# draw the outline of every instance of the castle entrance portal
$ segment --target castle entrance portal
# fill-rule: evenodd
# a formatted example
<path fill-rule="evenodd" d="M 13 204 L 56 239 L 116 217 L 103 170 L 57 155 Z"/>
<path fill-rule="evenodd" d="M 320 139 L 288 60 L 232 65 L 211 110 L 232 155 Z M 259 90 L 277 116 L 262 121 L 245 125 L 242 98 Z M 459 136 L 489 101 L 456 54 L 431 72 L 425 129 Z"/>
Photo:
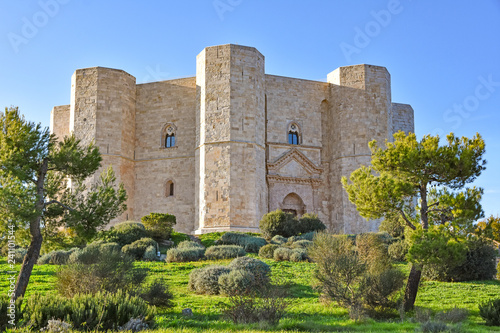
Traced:
<path fill-rule="evenodd" d="M 305 210 L 305 206 L 303 201 L 300 196 L 295 193 L 289 193 L 284 199 L 281 205 L 282 212 L 283 211 L 289 213 L 291 213 L 298 217 L 302 216 L 306 211 Z"/>

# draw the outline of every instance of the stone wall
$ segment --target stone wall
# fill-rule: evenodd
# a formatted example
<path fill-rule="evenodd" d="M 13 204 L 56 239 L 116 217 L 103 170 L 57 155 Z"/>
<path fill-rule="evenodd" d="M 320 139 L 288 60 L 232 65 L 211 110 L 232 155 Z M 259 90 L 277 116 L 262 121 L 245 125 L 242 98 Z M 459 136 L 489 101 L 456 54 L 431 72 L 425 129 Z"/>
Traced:
<path fill-rule="evenodd" d="M 124 183 L 129 197 L 127 211 L 113 222 L 139 218 L 152 212 L 169 213 L 177 217 L 176 230 L 189 233 L 226 230 L 257 231 L 259 221 L 264 213 L 279 208 L 296 210 L 299 215 L 306 212 L 318 214 L 331 231 L 343 233 L 354 233 L 377 230 L 379 220 L 367 221 L 360 217 L 341 185 L 340 179 L 359 167 L 370 163 L 369 141 L 375 139 L 381 143 L 399 129 L 409 132 L 414 130 L 413 108 L 407 104 L 392 103 L 390 75 L 384 67 L 359 65 L 338 68 L 327 76 L 327 83 L 265 74 L 264 56 L 254 48 L 229 44 L 205 48 L 196 58 L 196 77 L 136 85 L 134 77 L 121 70 L 98 67 L 77 70 L 72 76 L 71 105 L 54 107 L 51 116 L 51 132 L 61 137 L 72 132 L 85 144 L 94 141 L 103 155 L 103 168 L 112 165 L 119 181 Z M 288 129 L 292 123 L 299 127 L 299 145 L 288 144 Z M 171 128 L 177 141 L 173 147 L 165 147 L 165 131 Z M 89 184 L 97 182 L 97 175 L 88 180 Z M 169 193 L 172 182 L 174 193 Z"/>
<path fill-rule="evenodd" d="M 70 105 L 65 105 L 61 106 L 54 106 L 51 112 L 50 125 L 50 130 L 51 134 L 55 134 L 60 141 L 66 136 L 70 134 L 69 130 L 70 118 Z"/>

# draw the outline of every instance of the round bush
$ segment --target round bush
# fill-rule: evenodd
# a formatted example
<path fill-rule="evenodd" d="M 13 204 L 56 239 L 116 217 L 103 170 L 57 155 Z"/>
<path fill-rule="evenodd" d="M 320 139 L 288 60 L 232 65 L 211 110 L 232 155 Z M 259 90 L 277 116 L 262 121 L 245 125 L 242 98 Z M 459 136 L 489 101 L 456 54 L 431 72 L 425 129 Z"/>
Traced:
<path fill-rule="evenodd" d="M 173 227 L 176 223 L 176 218 L 174 215 L 162 213 L 150 213 L 150 214 L 141 218 L 141 221 L 150 234 L 154 239 L 158 241 L 165 240 L 169 239 L 171 234 L 173 230 Z"/>
<path fill-rule="evenodd" d="M 301 235 L 301 238 L 305 240 L 313 241 L 315 236 L 318 233 L 315 231 L 310 231 L 312 232 L 308 232 Z"/>
<path fill-rule="evenodd" d="M 236 245 L 216 245 L 208 248 L 205 252 L 205 257 L 209 260 L 226 259 L 239 257 L 247 255 L 243 247 Z"/>
<path fill-rule="evenodd" d="M 182 262 L 197 261 L 203 258 L 205 250 L 204 248 L 194 247 L 189 248 L 175 248 L 167 250 L 166 258 L 166 262 Z"/>
<path fill-rule="evenodd" d="M 239 257 L 232 261 L 228 266 L 231 269 L 242 269 L 247 271 L 253 274 L 255 278 L 257 284 L 262 286 L 266 285 L 269 281 L 269 277 L 271 270 L 267 264 L 260 260 L 254 258 L 248 257 Z"/>
<path fill-rule="evenodd" d="M 487 280 L 494 278 L 496 269 L 496 259 L 497 251 L 490 242 L 483 241 L 479 239 L 467 241 L 467 246 L 468 249 L 465 261 L 461 264 L 451 270 L 450 275 L 453 281 L 464 281 Z"/>
<path fill-rule="evenodd" d="M 72 253 L 78 250 L 78 248 L 74 248 L 67 251 L 61 250 L 56 250 L 48 253 L 40 257 L 37 261 L 38 264 L 44 264 L 63 265 L 67 263 Z"/>
<path fill-rule="evenodd" d="M 157 248 L 158 245 L 156 241 L 155 241 L 151 238 L 142 238 L 130 244 L 124 246 L 121 250 L 124 254 L 130 255 L 132 257 L 137 260 L 141 259 L 143 257 L 146 250 L 149 246 L 154 246 L 152 247 Z"/>
<path fill-rule="evenodd" d="M 292 250 L 290 248 L 282 247 L 278 247 L 274 252 L 273 258 L 277 261 L 289 261 L 292 254 Z"/>
<path fill-rule="evenodd" d="M 280 235 L 275 235 L 275 236 L 271 238 L 271 243 L 274 244 L 279 244 L 277 245 L 285 244 L 288 240 L 288 239 Z"/>
<path fill-rule="evenodd" d="M 316 214 L 305 213 L 299 220 L 297 224 L 297 231 L 300 233 L 305 233 L 317 231 L 321 231 L 326 229 L 326 227 Z"/>
<path fill-rule="evenodd" d="M 307 248 L 313 244 L 313 242 L 308 240 L 302 239 L 297 241 L 296 241 L 291 244 L 291 247 L 295 249 L 298 248 L 306 249 Z"/>
<path fill-rule="evenodd" d="M 208 266 L 200 269 L 193 270 L 189 277 L 189 284 L 190 289 L 200 294 L 209 294 L 214 295 L 219 294 L 220 290 L 219 285 L 219 277 L 223 274 L 229 273 L 231 271 L 228 267 L 216 265 Z"/>
<path fill-rule="evenodd" d="M 232 245 L 238 245 L 243 247 L 246 252 L 254 253 L 258 253 L 259 249 L 263 246 L 267 244 L 264 238 L 252 236 L 247 234 L 236 232 L 227 232 L 221 236 L 219 241 L 221 244 Z"/>
<path fill-rule="evenodd" d="M 297 227 L 297 221 L 292 214 L 286 213 L 279 209 L 278 210 L 265 214 L 262 218 L 259 224 L 260 229 L 263 235 L 268 239 L 273 237 L 276 235 L 280 235 L 286 237 L 298 234 Z"/>
<path fill-rule="evenodd" d="M 142 259 L 148 261 L 154 261 L 158 259 L 157 254 L 156 247 L 152 246 L 147 247 L 145 251 Z"/>
<path fill-rule="evenodd" d="M 218 282 L 220 288 L 220 292 L 230 296 L 235 295 L 242 295 L 246 294 L 252 290 L 255 286 L 255 278 L 253 274 L 245 270 L 241 269 L 232 270 L 228 273 L 220 275 Z"/>
<path fill-rule="evenodd" d="M 405 240 L 401 239 L 389 245 L 388 250 L 389 255 L 393 261 L 405 261 L 406 259 L 406 254 L 408 251 L 408 246 Z"/>
<path fill-rule="evenodd" d="M 138 240 L 142 238 L 148 237 L 148 232 L 145 227 L 142 223 L 130 221 L 126 221 L 118 224 L 111 228 L 110 232 L 110 240 L 118 243 L 122 246 L 133 243 L 133 242 Z"/>
<path fill-rule="evenodd" d="M 290 259 L 288 260 L 295 262 L 299 262 L 307 260 L 308 258 L 306 250 L 302 248 L 295 248 L 297 249 L 293 249 L 290 255 Z"/>
<path fill-rule="evenodd" d="M 200 248 L 204 249 L 205 247 L 197 242 L 191 241 L 183 241 L 179 243 L 177 247 L 178 249 L 187 248 Z"/>
<path fill-rule="evenodd" d="M 278 248 L 280 246 L 277 244 L 268 244 L 260 248 L 258 255 L 263 258 L 269 259 L 273 258 L 274 252 L 274 250 Z"/>

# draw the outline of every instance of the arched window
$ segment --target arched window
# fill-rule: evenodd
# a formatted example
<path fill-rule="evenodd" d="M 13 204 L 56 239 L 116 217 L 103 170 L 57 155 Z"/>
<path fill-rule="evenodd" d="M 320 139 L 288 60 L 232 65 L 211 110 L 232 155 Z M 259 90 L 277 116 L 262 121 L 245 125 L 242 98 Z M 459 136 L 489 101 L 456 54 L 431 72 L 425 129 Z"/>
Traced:
<path fill-rule="evenodd" d="M 174 194 L 174 185 L 173 181 L 169 180 L 166 184 L 166 195 L 167 197 L 175 195 Z"/>
<path fill-rule="evenodd" d="M 295 145 L 299 145 L 301 140 L 300 139 L 300 133 L 298 125 L 295 123 L 291 123 L 288 127 L 288 143 L 291 144 Z"/>
<path fill-rule="evenodd" d="M 176 146 L 176 126 L 172 123 L 168 123 L 163 126 L 161 133 L 161 147 L 164 148 L 171 148 Z"/>

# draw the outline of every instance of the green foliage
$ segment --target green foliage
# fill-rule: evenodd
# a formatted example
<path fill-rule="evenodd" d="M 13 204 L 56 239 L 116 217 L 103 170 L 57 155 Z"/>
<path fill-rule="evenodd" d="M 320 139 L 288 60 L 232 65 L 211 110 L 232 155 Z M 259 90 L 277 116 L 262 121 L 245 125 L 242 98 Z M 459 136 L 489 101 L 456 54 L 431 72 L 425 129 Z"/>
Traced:
<path fill-rule="evenodd" d="M 244 248 L 246 252 L 254 253 L 258 253 L 261 247 L 267 244 L 264 238 L 252 236 L 244 233 L 234 232 L 226 232 L 220 237 L 219 243 L 227 245 L 238 245 Z"/>
<path fill-rule="evenodd" d="M 287 247 L 279 247 L 274 251 L 273 255 L 273 259 L 277 261 L 289 261 L 291 256 L 293 252 L 292 249 L 291 249 Z"/>
<path fill-rule="evenodd" d="M 60 269 L 57 273 L 57 288 L 60 294 L 66 297 L 72 297 L 79 293 L 85 293 L 94 294 L 101 291 L 115 292 L 120 289 L 126 291 L 132 290 L 144 280 L 147 274 L 145 270 L 134 267 L 134 258 L 123 254 L 115 248 L 111 247 L 103 247 L 93 246 L 91 251 L 86 252 L 85 256 L 78 257 L 78 259 L 72 257 L 68 265 Z"/>
<path fill-rule="evenodd" d="M 257 286 L 255 280 L 255 276 L 250 272 L 246 270 L 240 269 L 234 269 L 229 272 L 221 275 L 220 276 L 218 282 L 220 288 L 220 292 L 226 295 L 232 296 L 235 295 L 242 295 L 247 294 L 251 291 Z"/>
<path fill-rule="evenodd" d="M 486 325 L 491 326 L 500 326 L 500 298 L 495 298 L 497 299 L 492 299 L 479 304 L 479 313 L 482 318 L 486 321 Z"/>
<path fill-rule="evenodd" d="M 299 248 L 306 249 L 313 244 L 313 242 L 308 240 L 302 239 L 297 241 L 296 241 L 291 244 L 290 246 L 293 248 Z"/>
<path fill-rule="evenodd" d="M 156 241 L 151 238 L 142 238 L 130 244 L 124 246 L 121 250 L 123 253 L 132 257 L 137 260 L 139 260 L 143 257 L 146 250 L 149 246 L 153 246 L 156 249 L 158 245 Z"/>
<path fill-rule="evenodd" d="M 403 239 L 399 239 L 393 243 L 388 246 L 388 253 L 390 257 L 393 261 L 405 261 L 406 259 L 406 255 L 408 251 L 408 246 L 405 240 Z"/>
<path fill-rule="evenodd" d="M 496 256 L 497 252 L 491 243 L 479 238 L 471 238 L 463 242 L 466 249 L 466 254 L 463 260 L 453 265 L 428 264 L 424 269 L 424 273 L 427 278 L 440 281 L 466 281 L 489 280 L 493 278 L 495 273 Z"/>
<path fill-rule="evenodd" d="M 385 217 L 382 220 L 379 226 L 379 231 L 386 232 L 390 235 L 395 238 L 400 238 L 404 237 L 404 232 L 406 224 L 404 220 L 400 214 L 391 214 L 387 213 Z"/>
<path fill-rule="evenodd" d="M 98 237 L 98 239 L 104 240 L 106 242 L 115 242 L 123 246 L 130 244 L 142 238 L 148 237 L 148 233 L 143 224 L 139 222 L 130 221 L 126 221 L 118 224 L 112 227 L 107 231 L 102 231 Z"/>
<path fill-rule="evenodd" d="M 299 262 L 303 261 L 308 260 L 309 256 L 308 258 L 307 251 L 303 248 L 295 248 L 297 249 L 293 249 L 290 256 L 289 261 L 295 262 Z"/>
<path fill-rule="evenodd" d="M 500 242 L 500 216 L 498 216 L 494 217 L 492 214 L 491 216 L 482 221 L 478 222 L 477 225 L 475 232 L 477 235 L 481 236 Z"/>
<path fill-rule="evenodd" d="M 72 323 L 74 329 L 81 330 L 117 330 L 118 326 L 122 326 L 132 318 L 144 317 L 146 321 L 152 322 L 154 318 L 154 308 L 148 306 L 145 301 L 137 297 L 132 297 L 121 291 L 112 294 L 99 292 L 93 295 L 89 294 L 78 294 L 69 299 L 52 295 L 42 296 L 38 295 L 28 300 L 24 314 L 24 318 L 32 328 L 39 330 L 47 326 L 49 320 L 54 318 L 64 320 Z"/>
<path fill-rule="evenodd" d="M 158 259 L 157 254 L 157 248 L 151 245 L 147 247 L 145 251 L 142 259 L 148 261 L 154 261 Z"/>
<path fill-rule="evenodd" d="M 434 264 L 449 268 L 454 267 L 464 261 L 466 253 L 466 247 L 462 242 L 458 242 L 447 230 L 444 226 L 440 226 L 436 227 L 431 227 L 427 230 L 419 227 L 409 235 L 408 241 L 410 245 L 407 256 L 408 260 L 419 267 L 422 267 L 428 264 Z"/>
<path fill-rule="evenodd" d="M 173 296 L 169 289 L 165 279 L 161 277 L 157 277 L 152 281 L 146 284 L 142 285 L 137 294 L 139 297 L 146 301 L 149 305 L 165 307 L 169 308 L 173 306 L 172 300 Z"/>
<path fill-rule="evenodd" d="M 303 234 L 311 232 L 315 232 L 322 231 L 326 229 L 326 227 L 322 221 L 320 220 L 316 214 L 304 213 L 300 218 L 297 225 L 297 232 Z"/>
<path fill-rule="evenodd" d="M 23 248 L 16 248 L 14 254 L 14 261 L 17 263 L 22 263 L 27 252 L 27 249 Z"/>
<path fill-rule="evenodd" d="M 286 213 L 279 209 L 278 210 L 265 214 L 262 218 L 259 225 L 261 231 L 264 236 L 269 239 L 277 235 L 280 235 L 284 237 L 289 237 L 298 234 L 297 227 L 297 221 L 292 214 Z"/>
<path fill-rule="evenodd" d="M 320 233 L 315 237 L 313 246 L 309 250 L 309 255 L 317 265 L 315 275 L 318 289 L 327 297 L 338 302 L 343 306 L 350 309 L 350 315 L 356 319 L 360 318 L 362 311 L 368 311 L 371 315 L 397 309 L 397 294 L 403 284 L 404 278 L 401 272 L 391 267 L 389 263 L 387 251 L 379 237 L 375 234 L 358 235 L 356 247 L 350 239 L 344 236 L 337 236 L 324 233 Z"/>
<path fill-rule="evenodd" d="M 181 262 L 198 261 L 204 257 L 205 249 L 198 247 L 192 247 L 182 248 L 173 248 L 168 250 L 166 256 L 166 262 L 170 263 L 171 262 Z"/>
<path fill-rule="evenodd" d="M 290 304 L 286 299 L 287 294 L 285 288 L 277 286 L 268 285 L 259 292 L 242 295 L 234 295 L 229 298 L 229 304 L 225 305 L 223 312 L 225 318 L 237 324 L 260 323 L 270 325 L 277 325 L 281 318 L 285 315 L 285 311 Z"/>
<path fill-rule="evenodd" d="M 260 248 L 258 255 L 263 258 L 270 259 L 274 257 L 274 251 L 279 247 L 281 247 L 277 244 L 267 244 Z"/>
<path fill-rule="evenodd" d="M 499 260 L 497 267 L 497 272 L 496 276 L 497 280 L 500 280 L 500 262 Z"/>
<path fill-rule="evenodd" d="M 22 299 L 20 298 L 13 303 L 11 303 L 11 299 L 3 292 L 0 297 L 0 313 L 2 314 L 0 317 L 0 331 L 5 332 L 7 328 L 14 328 L 20 317 L 22 317 L 21 306 Z M 11 321 L 11 323 L 8 322 Z"/>
<path fill-rule="evenodd" d="M 174 242 L 175 245 L 177 245 L 181 242 L 187 240 L 189 240 L 189 236 L 186 234 L 174 231 L 171 234 L 170 240 Z"/>
<path fill-rule="evenodd" d="M 193 241 L 181 241 L 177 246 L 178 249 L 195 248 L 205 249 L 203 245 Z"/>
<path fill-rule="evenodd" d="M 438 312 L 435 316 L 435 319 L 442 322 L 451 323 L 453 324 L 462 322 L 466 320 L 469 314 L 469 312 L 467 309 L 459 308 L 455 306 L 455 307 L 451 309 L 446 311 L 442 311 Z"/>
<path fill-rule="evenodd" d="M 205 250 L 205 257 L 209 260 L 227 259 L 232 258 L 241 257 L 247 255 L 243 247 L 236 245 L 214 245 Z"/>
<path fill-rule="evenodd" d="M 231 272 L 230 268 L 223 266 L 216 265 L 213 265 L 202 268 L 193 270 L 189 277 L 189 289 L 199 294 L 203 294 L 216 295 L 220 293 L 219 278 L 221 275 Z"/>
<path fill-rule="evenodd" d="M 38 259 L 37 263 L 41 265 L 45 264 L 62 265 L 66 264 L 72 254 L 73 253 L 79 251 L 79 249 L 78 248 L 74 248 L 67 251 L 61 250 L 59 250 L 53 251 L 42 256 Z"/>
<path fill-rule="evenodd" d="M 238 269 L 242 269 L 247 271 L 253 274 L 255 278 L 257 285 L 263 286 L 268 284 L 270 278 L 270 274 L 271 270 L 269 265 L 260 260 L 254 258 L 248 257 L 240 257 L 233 260 L 227 267 L 233 270 Z"/>
<path fill-rule="evenodd" d="M 211 246 L 216 245 L 219 243 L 219 239 L 227 232 L 211 232 L 213 233 L 208 233 L 199 235 L 198 237 L 203 245 L 207 248 Z"/>
<path fill-rule="evenodd" d="M 173 230 L 173 227 L 176 223 L 176 218 L 174 215 L 161 213 L 149 213 L 151 214 L 142 217 L 141 221 L 149 232 L 152 238 L 153 238 L 157 241 L 165 240 L 169 239 L 171 234 Z"/>
<path fill-rule="evenodd" d="M 313 241 L 314 238 L 317 232 L 313 231 L 312 231 L 310 232 L 309 232 L 301 234 L 301 239 L 306 240 Z"/>
<path fill-rule="evenodd" d="M 279 245 L 287 243 L 288 239 L 287 238 L 280 235 L 275 235 L 275 236 L 271 238 L 271 243 Z"/>
<path fill-rule="evenodd" d="M 371 233 L 365 233 L 357 235 L 356 240 L 357 254 L 360 260 L 366 263 L 370 263 L 367 267 L 371 273 L 377 274 L 386 270 L 391 267 L 390 259 L 388 253 L 387 246 L 383 242 L 379 234 Z"/>

